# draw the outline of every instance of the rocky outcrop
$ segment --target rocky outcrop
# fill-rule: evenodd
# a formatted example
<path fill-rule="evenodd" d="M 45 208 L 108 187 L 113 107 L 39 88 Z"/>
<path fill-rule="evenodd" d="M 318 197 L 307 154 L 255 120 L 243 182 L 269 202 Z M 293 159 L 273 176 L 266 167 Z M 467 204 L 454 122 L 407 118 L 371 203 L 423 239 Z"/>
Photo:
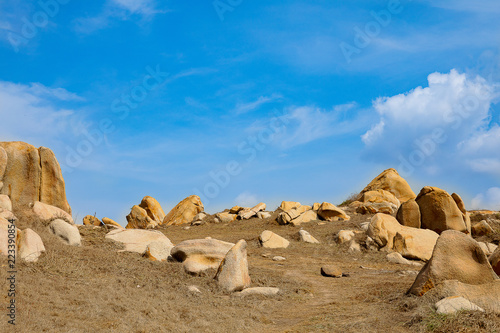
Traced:
<path fill-rule="evenodd" d="M 358 201 L 364 193 L 369 191 L 384 190 L 389 192 L 393 194 L 400 202 L 404 202 L 411 199 L 416 197 L 415 193 L 414 193 L 409 185 L 406 180 L 401 177 L 395 169 L 391 168 L 384 171 L 375 178 L 363 189 L 358 197 Z"/>
<path fill-rule="evenodd" d="M 139 207 L 143 208 L 146 212 L 148 217 L 152 219 L 157 225 L 162 224 L 165 217 L 166 216 L 161 206 L 158 202 L 157 200 L 150 196 L 145 196 L 142 200 L 139 206 Z"/>
<path fill-rule="evenodd" d="M 471 228 L 472 235 L 475 236 L 482 236 L 489 235 L 494 233 L 494 231 L 490 225 L 484 220 L 474 224 Z"/>
<path fill-rule="evenodd" d="M 169 225 L 180 225 L 184 224 L 191 223 L 196 215 L 204 210 L 204 207 L 199 197 L 195 195 L 191 195 L 183 200 L 172 209 L 165 217 L 162 224 Z"/>
<path fill-rule="evenodd" d="M 71 209 L 67 201 L 65 189 L 65 185 L 60 166 L 53 152 L 49 149 L 44 147 L 36 148 L 29 144 L 21 142 L 0 142 L 0 194 L 8 195 L 12 201 L 14 213 L 19 210 L 24 211 L 28 210 L 37 201 L 59 208 L 71 215 Z"/>
<path fill-rule="evenodd" d="M 151 229 L 155 228 L 158 224 L 156 221 L 149 217 L 147 211 L 143 208 L 137 205 L 134 205 L 131 210 L 131 212 L 126 218 L 128 223 L 125 229 Z"/>
<path fill-rule="evenodd" d="M 323 202 L 320 206 L 318 210 L 318 216 L 319 216 L 323 219 L 329 221 L 336 221 L 343 220 L 347 221 L 351 218 L 341 209 L 332 204 L 327 202 Z"/>
<path fill-rule="evenodd" d="M 215 278 L 219 285 L 221 287 L 227 291 L 230 292 L 240 291 L 250 286 L 251 280 L 248 272 L 247 251 L 247 244 L 245 240 L 240 240 L 228 251 L 220 265 L 216 274 Z"/>
<path fill-rule="evenodd" d="M 249 219 L 253 217 L 257 216 L 257 213 L 265 210 L 266 208 L 266 204 L 264 203 L 260 203 L 251 208 L 246 208 L 238 212 L 238 218 L 241 219 Z"/>
<path fill-rule="evenodd" d="M 396 213 L 400 205 L 400 201 L 395 196 L 395 195 L 388 191 L 380 189 L 374 190 L 363 192 L 359 198 L 359 204 L 352 203 L 351 205 L 355 205 L 358 213 L 365 214 L 370 213 L 368 214 L 384 213 L 392 215 L 392 214 Z"/>
<path fill-rule="evenodd" d="M 415 295 L 422 295 L 440 283 L 447 280 L 456 280 L 463 283 L 475 285 L 493 282 L 498 279 L 487 259 L 477 242 L 468 236 L 458 231 L 452 230 L 448 230 L 443 232 L 437 241 L 431 258 L 422 269 L 408 292 Z"/>

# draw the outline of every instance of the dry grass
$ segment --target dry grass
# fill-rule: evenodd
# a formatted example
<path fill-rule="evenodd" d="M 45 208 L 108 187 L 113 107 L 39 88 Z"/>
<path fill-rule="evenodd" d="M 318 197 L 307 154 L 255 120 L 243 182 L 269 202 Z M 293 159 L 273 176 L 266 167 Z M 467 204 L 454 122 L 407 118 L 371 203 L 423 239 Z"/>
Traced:
<path fill-rule="evenodd" d="M 415 277 L 416 268 L 388 263 L 383 252 L 348 253 L 346 245 L 339 246 L 334 243 L 334 236 L 340 229 L 359 229 L 359 223 L 368 221 L 370 216 L 357 215 L 347 222 L 307 223 L 302 226 L 322 243 L 306 244 L 296 241 L 299 227 L 280 226 L 271 219 L 262 220 L 236 221 L 230 224 L 206 224 L 185 230 L 183 226 L 168 226 L 160 229 L 175 243 L 188 239 L 209 237 L 234 242 L 244 238 L 248 243 L 248 257 L 253 286 L 267 286 L 278 287 L 282 290 L 278 296 L 269 298 L 258 296 L 236 298 L 219 289 L 212 276 L 195 277 L 185 274 L 180 263 L 170 262 L 153 262 L 133 253 L 116 253 L 122 247 L 104 237 L 107 231 L 104 227 L 80 227 L 83 241 L 82 247 L 68 247 L 49 233 L 44 223 L 20 217 L 19 227 L 24 228 L 30 225 L 43 238 L 47 251 L 36 263 L 18 263 L 17 332 L 361 332 L 422 332 L 431 327 L 437 332 L 451 332 L 450 326 L 457 330 L 480 327 L 495 330 L 499 318 L 489 314 L 467 314 L 441 319 L 434 314 L 432 299 L 404 296 Z M 259 247 L 258 236 L 266 228 L 291 240 L 290 248 L 271 250 Z M 320 267 L 326 264 L 338 264 L 350 277 L 337 279 L 320 276 Z M 5 281 L 5 259 L 0 257 L 0 280 Z M 196 285 L 202 292 L 199 296 L 188 292 L 189 285 Z M 276 262 L 271 259 L 275 254 L 288 258 L 283 262 Z M 6 320 L 1 320 L 0 332 L 6 332 Z"/>

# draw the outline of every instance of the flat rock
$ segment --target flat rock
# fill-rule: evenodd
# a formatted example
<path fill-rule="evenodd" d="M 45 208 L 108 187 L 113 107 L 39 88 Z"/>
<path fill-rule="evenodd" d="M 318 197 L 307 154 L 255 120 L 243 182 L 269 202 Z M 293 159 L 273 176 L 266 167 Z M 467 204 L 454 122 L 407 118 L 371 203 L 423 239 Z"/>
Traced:
<path fill-rule="evenodd" d="M 463 297 L 459 296 L 453 296 L 447 297 L 439 301 L 435 304 L 436 312 L 440 314 L 452 314 L 458 311 L 464 310 L 467 311 L 479 311 L 484 312 L 484 310 L 467 299 Z"/>
<path fill-rule="evenodd" d="M 162 232 L 154 230 L 130 229 L 115 229 L 106 234 L 106 238 L 120 243 L 124 245 L 124 249 L 120 251 L 135 252 L 141 254 L 141 255 L 145 253 L 148 246 L 150 244 L 157 241 L 164 242 L 166 245 L 173 246 L 173 245 L 170 241 Z"/>
<path fill-rule="evenodd" d="M 408 260 L 409 259 L 405 259 L 401 254 L 396 252 L 391 252 L 393 253 L 389 253 L 386 257 L 388 260 L 390 262 L 398 264 L 410 265 L 417 266 L 422 266 L 422 263 Z"/>
<path fill-rule="evenodd" d="M 278 289 L 280 288 L 266 287 L 255 287 L 251 288 L 247 288 L 239 292 L 237 292 L 233 294 L 234 296 L 243 297 L 252 295 L 273 296 L 278 294 L 280 290 Z"/>
<path fill-rule="evenodd" d="M 261 243 L 264 248 L 287 248 L 289 245 L 289 241 L 282 237 L 269 230 L 264 230 L 259 237 Z"/>

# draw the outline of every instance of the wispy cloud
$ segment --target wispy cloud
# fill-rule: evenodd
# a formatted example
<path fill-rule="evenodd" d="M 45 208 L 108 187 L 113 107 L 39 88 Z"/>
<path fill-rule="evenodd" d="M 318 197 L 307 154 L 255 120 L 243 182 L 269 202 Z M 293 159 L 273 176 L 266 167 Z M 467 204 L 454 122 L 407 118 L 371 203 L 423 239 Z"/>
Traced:
<path fill-rule="evenodd" d="M 264 104 L 269 103 L 278 99 L 282 98 L 282 96 L 278 94 L 273 94 L 273 95 L 266 97 L 268 96 L 261 96 L 255 101 L 247 103 L 238 103 L 235 108 L 234 111 L 237 115 L 242 114 L 244 114 L 253 111 L 257 109 Z"/>
<path fill-rule="evenodd" d="M 500 210 L 500 188 L 496 187 L 493 187 L 488 189 L 485 193 L 481 193 L 476 196 L 472 199 L 471 206 L 472 209 L 485 209 Z"/>

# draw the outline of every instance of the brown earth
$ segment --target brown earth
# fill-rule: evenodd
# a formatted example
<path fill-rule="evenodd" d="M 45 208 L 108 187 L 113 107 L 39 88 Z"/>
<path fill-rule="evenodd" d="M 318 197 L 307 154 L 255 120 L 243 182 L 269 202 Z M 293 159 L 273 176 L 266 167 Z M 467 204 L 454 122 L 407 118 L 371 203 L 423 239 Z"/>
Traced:
<path fill-rule="evenodd" d="M 358 224 L 369 220 L 371 216 L 355 215 L 349 222 L 310 222 L 300 226 L 319 240 L 321 244 L 298 243 L 298 227 L 278 225 L 273 219 L 237 221 L 229 224 L 206 224 L 185 230 L 183 226 L 162 226 L 158 228 L 176 244 L 183 240 L 210 237 L 236 243 L 240 238 L 248 241 L 248 260 L 252 286 L 278 287 L 282 291 L 276 297 L 250 296 L 242 299 L 232 296 L 219 288 L 213 278 L 215 271 L 203 277 L 192 277 L 183 272 L 182 264 L 174 262 L 153 262 L 134 253 L 116 253 L 120 246 L 105 238 L 106 227 L 80 227 L 83 239 L 81 247 L 64 246 L 40 224 L 35 229 L 43 238 L 47 252 L 35 263 L 17 263 L 17 324 L 15 328 L 8 326 L 4 313 L 0 318 L 0 332 L 363 332 L 500 332 L 500 315 L 467 312 L 452 316 L 438 316 L 431 306 L 437 300 L 404 295 L 415 279 L 418 268 L 388 263 L 383 252 L 365 250 L 361 253 L 349 253 L 346 245 L 336 245 L 334 235 L 341 229 L 359 229 Z M 261 248 L 258 242 L 258 235 L 266 228 L 292 241 L 288 248 L 272 250 Z M 0 261 L 1 308 L 5 309 L 7 298 L 7 259 L 2 257 Z M 328 264 L 339 266 L 349 277 L 335 278 L 322 277 L 320 267 Z M 189 285 L 195 285 L 202 291 L 198 296 L 188 291 Z M 284 256 L 287 260 L 279 262 L 271 260 L 276 255 Z M 21 217 L 17 227 L 24 229 L 26 225 Z"/>

